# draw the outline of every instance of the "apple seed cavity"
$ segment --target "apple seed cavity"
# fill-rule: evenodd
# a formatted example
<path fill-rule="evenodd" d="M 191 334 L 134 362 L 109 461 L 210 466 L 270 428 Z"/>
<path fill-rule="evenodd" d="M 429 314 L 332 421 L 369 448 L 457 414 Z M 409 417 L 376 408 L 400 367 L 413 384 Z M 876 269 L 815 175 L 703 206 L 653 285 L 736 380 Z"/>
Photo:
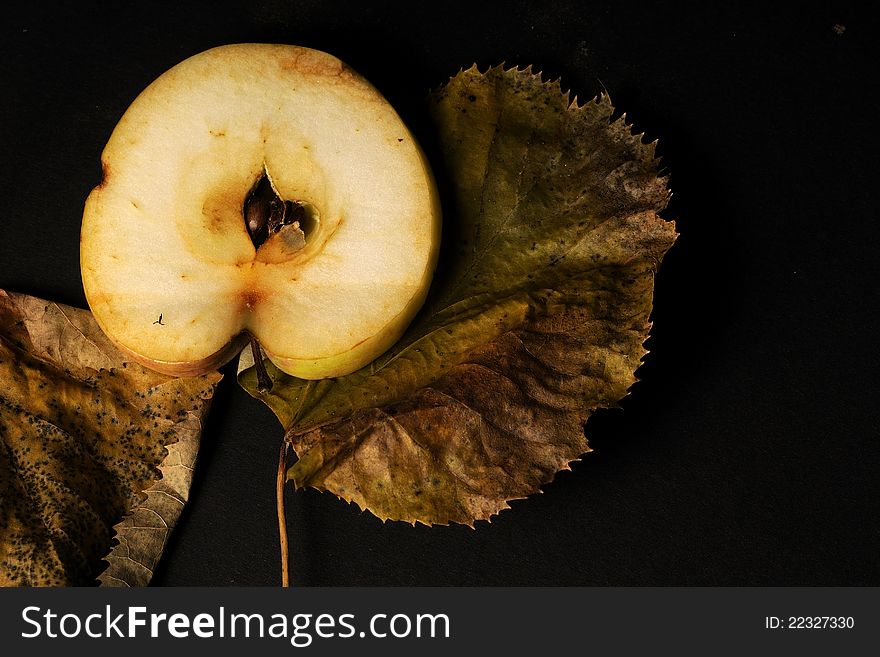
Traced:
<path fill-rule="evenodd" d="M 314 216 L 307 204 L 283 199 L 276 191 L 265 168 L 262 174 L 246 198 L 243 207 L 243 216 L 250 239 L 257 250 L 271 237 L 278 233 L 282 250 L 285 255 L 291 255 L 305 246 L 306 232 L 314 225 Z"/>

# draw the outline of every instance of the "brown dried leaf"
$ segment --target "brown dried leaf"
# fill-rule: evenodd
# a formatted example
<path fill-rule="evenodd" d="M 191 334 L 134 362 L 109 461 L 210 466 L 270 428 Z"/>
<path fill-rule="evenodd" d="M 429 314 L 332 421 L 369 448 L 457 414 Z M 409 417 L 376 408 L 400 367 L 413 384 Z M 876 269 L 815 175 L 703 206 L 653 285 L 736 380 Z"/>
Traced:
<path fill-rule="evenodd" d="M 196 378 L 172 379 L 125 360 L 101 332 L 87 311 L 0 290 L 0 539 L 0 585 L 91 585 L 110 561 L 100 580 L 107 584 L 146 585 L 189 492 L 190 472 L 198 445 L 200 426 L 220 374 Z M 115 524 L 121 544 L 111 550 Z M 146 524 L 156 527 L 146 533 L 141 527 Z"/>
<path fill-rule="evenodd" d="M 241 385 L 271 406 L 287 429 L 299 458 L 288 474 L 297 484 L 330 491 L 380 517 L 427 523 L 472 523 L 505 509 L 509 500 L 528 496 L 589 449 L 581 427 L 593 409 L 615 405 L 634 382 L 648 333 L 655 271 L 675 237 L 674 225 L 657 216 L 669 199 L 665 178 L 658 176 L 653 145 L 645 145 L 621 119 L 611 122 L 613 108 L 605 95 L 579 108 L 556 85 L 526 71 L 493 68 L 483 75 L 475 67 L 454 77 L 434 98 L 432 113 L 443 158 L 439 179 L 449 181 L 451 200 L 444 207 L 444 250 L 426 306 L 400 342 L 372 364 L 348 376 L 315 383 L 288 377 L 266 362 L 274 383 L 270 393 L 259 393 L 252 370 L 240 373 Z"/>

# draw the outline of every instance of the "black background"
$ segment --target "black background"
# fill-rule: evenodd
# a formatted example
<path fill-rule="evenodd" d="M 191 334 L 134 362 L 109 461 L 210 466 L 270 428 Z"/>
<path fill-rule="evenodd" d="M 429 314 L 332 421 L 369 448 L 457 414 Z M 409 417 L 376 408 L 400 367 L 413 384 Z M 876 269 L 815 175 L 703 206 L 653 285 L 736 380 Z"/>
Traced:
<path fill-rule="evenodd" d="M 534 496 L 474 530 L 458 526 L 431 528 L 381 522 L 330 495 L 309 491 L 288 494 L 293 580 L 301 585 L 617 585 L 880 584 L 877 369 L 878 271 L 876 94 L 878 79 L 872 60 L 879 27 L 858 9 L 836 1 L 821 9 L 763 3 L 757 8 L 620 3 L 351 3 L 261 1 L 233 3 L 20 3 L 4 10 L 0 40 L 0 151 L 4 160 L 0 184 L 0 287 L 84 307 L 77 260 L 82 201 L 100 178 L 99 153 L 125 108 L 148 83 L 178 61 L 214 45 L 247 41 L 294 43 L 322 49 L 339 56 L 379 87 L 419 135 L 424 129 L 424 95 L 470 63 L 533 65 L 586 100 L 604 87 L 639 130 L 656 139 L 675 193 L 665 216 L 676 220 L 681 235 L 658 276 L 651 353 L 623 410 L 599 412 L 586 425 L 594 452 Z M 248 397 L 229 378 L 218 393 L 206 430 L 192 497 L 154 581 L 160 585 L 273 584 L 279 581 L 273 487 L 280 428 L 270 411 Z"/>

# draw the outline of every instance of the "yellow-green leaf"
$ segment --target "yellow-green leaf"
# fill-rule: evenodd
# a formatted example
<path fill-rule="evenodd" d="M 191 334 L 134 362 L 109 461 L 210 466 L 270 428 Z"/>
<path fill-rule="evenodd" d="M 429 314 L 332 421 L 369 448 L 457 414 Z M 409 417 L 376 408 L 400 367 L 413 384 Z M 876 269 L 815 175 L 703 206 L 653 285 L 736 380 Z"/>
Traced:
<path fill-rule="evenodd" d="M 658 174 L 653 144 L 644 144 L 621 119 L 611 121 L 613 108 L 606 95 L 579 107 L 558 87 L 525 70 L 494 68 L 483 74 L 474 67 L 457 75 L 431 99 L 431 113 L 442 160 L 433 163 L 444 188 L 443 251 L 426 306 L 397 345 L 367 367 L 345 377 L 312 383 L 293 378 L 266 364 L 274 383 L 270 392 L 258 392 L 253 368 L 240 371 L 240 384 L 273 408 L 300 458 L 288 473 L 297 485 L 327 490 L 384 518 L 427 523 L 472 523 L 505 509 L 509 500 L 530 495 L 588 449 L 581 426 L 594 409 L 613 405 L 626 394 L 645 351 L 656 269 L 675 238 L 674 225 L 659 217 L 669 198 L 666 179 Z"/>

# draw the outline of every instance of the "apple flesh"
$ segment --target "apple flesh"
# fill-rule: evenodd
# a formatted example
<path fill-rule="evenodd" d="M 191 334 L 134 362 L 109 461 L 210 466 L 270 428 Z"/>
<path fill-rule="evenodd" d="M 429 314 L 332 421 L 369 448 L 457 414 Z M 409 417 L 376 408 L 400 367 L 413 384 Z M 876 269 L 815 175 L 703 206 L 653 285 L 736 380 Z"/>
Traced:
<path fill-rule="evenodd" d="M 161 76 L 136 99 L 117 125 L 102 155 L 103 179 L 86 200 L 81 237 L 81 267 L 86 298 L 99 325 L 118 346 L 144 365 L 171 375 L 193 375 L 213 370 L 233 357 L 252 334 L 275 365 L 293 376 L 312 379 L 345 375 L 372 361 L 399 338 L 423 302 L 433 273 L 439 243 L 440 211 L 432 175 L 419 146 L 388 102 L 365 80 L 331 55 L 301 47 L 244 43 L 216 48 L 187 59 Z M 260 189 L 285 206 L 298 219 L 269 234 L 258 224 L 272 214 L 256 194 Z"/>

